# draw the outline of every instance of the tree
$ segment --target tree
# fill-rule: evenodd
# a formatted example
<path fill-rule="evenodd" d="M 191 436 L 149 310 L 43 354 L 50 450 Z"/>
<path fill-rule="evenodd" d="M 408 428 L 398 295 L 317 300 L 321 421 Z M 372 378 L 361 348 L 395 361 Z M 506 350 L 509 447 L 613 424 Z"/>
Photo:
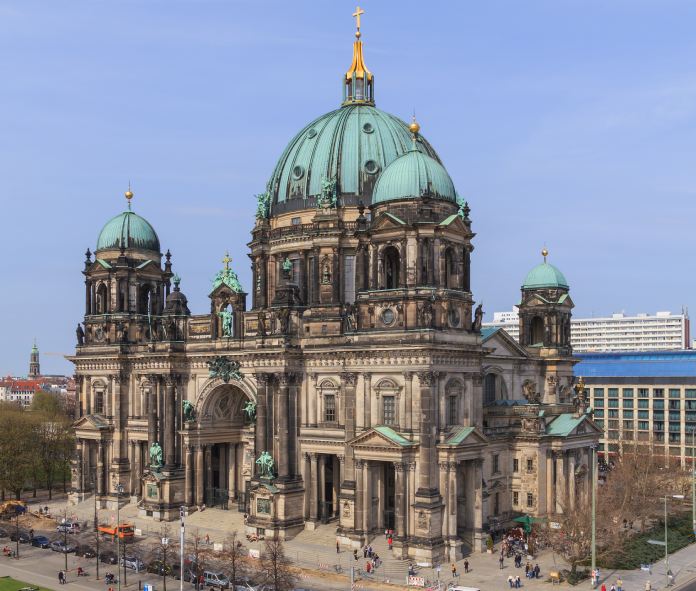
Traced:
<path fill-rule="evenodd" d="M 155 561 L 158 563 L 158 572 L 162 577 L 162 590 L 167 591 L 167 577 L 172 575 L 174 562 L 178 554 L 174 541 L 171 537 L 171 529 L 169 524 L 163 524 L 160 533 L 160 537 L 157 542 L 151 550 L 150 555 L 150 562 Z M 185 573 L 181 573 L 182 578 Z"/>
<path fill-rule="evenodd" d="M 268 584 L 272 585 L 274 591 L 290 591 L 294 588 L 297 578 L 291 569 L 291 562 L 285 555 L 283 542 L 277 537 L 265 541 L 264 548 L 260 558 L 262 571 Z"/>
<path fill-rule="evenodd" d="M 556 553 L 563 557 L 571 567 L 571 577 L 576 578 L 578 565 L 589 559 L 591 555 L 591 508 L 587 506 L 576 506 L 575 510 L 562 513 L 553 517 L 554 527 L 549 524 L 547 528 L 540 533 L 540 537 L 546 541 Z"/>
<path fill-rule="evenodd" d="M 31 469 L 34 458 L 32 423 L 28 415 L 20 407 L 10 404 L 4 404 L 0 409 L 0 480 L 3 489 L 11 491 L 16 499 L 20 499 L 23 491 L 31 474 Z"/>
<path fill-rule="evenodd" d="M 221 565 L 225 571 L 229 573 L 231 589 L 236 589 L 236 586 L 242 584 L 248 572 L 248 568 L 245 559 L 247 551 L 240 540 L 236 530 L 226 538 L 220 558 Z"/>
<path fill-rule="evenodd" d="M 39 390 L 34 395 L 29 410 L 40 413 L 49 417 L 53 417 L 63 413 L 60 402 L 55 394 L 41 390 Z"/>
<path fill-rule="evenodd" d="M 207 567 L 210 557 L 210 553 L 208 548 L 204 547 L 203 540 L 197 528 L 189 538 L 187 544 L 187 551 L 191 560 L 190 569 L 193 576 L 191 582 L 195 583 L 196 589 L 199 589 L 200 580 Z M 182 572 L 182 578 L 186 575 Z"/>

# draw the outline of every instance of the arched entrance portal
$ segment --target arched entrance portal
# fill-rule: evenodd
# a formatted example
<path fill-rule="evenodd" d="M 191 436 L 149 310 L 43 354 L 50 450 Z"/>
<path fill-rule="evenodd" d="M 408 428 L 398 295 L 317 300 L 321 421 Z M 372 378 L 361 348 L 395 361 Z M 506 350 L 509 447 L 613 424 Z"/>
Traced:
<path fill-rule="evenodd" d="M 244 407 L 251 398 L 239 387 L 232 384 L 221 384 L 212 391 L 199 412 L 198 431 L 189 438 L 196 456 L 191 460 L 195 467 L 195 477 L 193 478 L 191 495 L 194 505 L 227 509 L 236 508 L 244 512 L 246 505 L 247 481 L 250 477 L 250 470 L 244 465 L 246 448 L 253 439 L 253 422 Z"/>

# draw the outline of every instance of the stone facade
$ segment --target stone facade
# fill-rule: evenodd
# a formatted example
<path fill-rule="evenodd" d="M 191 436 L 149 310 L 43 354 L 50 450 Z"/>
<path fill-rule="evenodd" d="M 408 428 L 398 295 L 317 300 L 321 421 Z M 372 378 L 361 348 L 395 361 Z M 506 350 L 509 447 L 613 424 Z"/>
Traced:
<path fill-rule="evenodd" d="M 468 206 L 429 191 L 431 184 L 412 196 L 372 203 L 373 181 L 362 183 L 359 194 L 343 194 L 341 178 L 324 186 L 320 195 L 280 202 L 273 186 L 261 200 L 248 251 L 252 264 L 251 305 L 226 257 L 210 293 L 210 314 L 193 315 L 173 273 L 169 252 L 162 261 L 156 236 L 128 237 L 115 248 L 101 236 L 94 261 L 88 251 L 84 269 L 86 289 L 84 327 L 79 326 L 75 362 L 80 416 L 75 425 L 78 441 L 73 483 L 75 493 L 93 489 L 104 506 L 117 504 L 116 484 L 123 484 L 144 515 L 173 520 L 182 504 L 192 510 L 203 505 L 248 512 L 247 529 L 286 537 L 325 522 L 334 523 L 339 540 L 356 548 L 384 529 L 393 529 L 395 554 L 435 562 L 484 548 L 486 531 L 499 529 L 524 512 L 538 517 L 568 509 L 587 488 L 588 449 L 598 435 L 584 409 L 572 404 L 572 355 L 563 328 L 573 306 L 565 289 L 562 303 L 545 292 L 524 292 L 519 315 L 548 337 L 520 347 L 503 332 L 481 331 L 482 310 L 474 308 L 470 277 L 473 232 Z M 260 465 L 268 452 L 275 463 L 270 474 Z M 421 140 L 413 124 L 413 151 Z"/>

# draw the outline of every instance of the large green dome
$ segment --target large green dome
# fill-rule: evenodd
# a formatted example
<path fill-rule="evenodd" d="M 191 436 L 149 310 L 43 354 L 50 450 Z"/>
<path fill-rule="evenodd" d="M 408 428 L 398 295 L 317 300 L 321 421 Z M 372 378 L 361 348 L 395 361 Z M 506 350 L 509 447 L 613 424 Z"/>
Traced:
<path fill-rule="evenodd" d="M 149 222 L 128 209 L 107 222 L 101 231 L 97 243 L 96 251 L 115 249 L 122 247 L 160 252 L 160 244 L 158 236 Z"/>
<path fill-rule="evenodd" d="M 552 288 L 560 288 L 569 289 L 568 283 L 562 272 L 554 266 L 546 262 L 544 262 L 533 268 L 528 274 L 521 289 Z"/>
<path fill-rule="evenodd" d="M 362 103 L 345 105 L 318 118 L 307 125 L 289 143 L 278 162 L 269 183 L 271 212 L 275 214 L 296 209 L 313 206 L 306 201 L 321 194 L 323 180 L 335 179 L 339 205 L 354 204 L 361 200 L 367 205 L 371 204 L 373 188 L 378 177 L 392 162 L 412 149 L 412 135 L 407 124 L 402 120 L 371 105 Z M 437 154 L 426 140 L 419 137 L 416 146 L 417 150 L 439 162 Z"/>
<path fill-rule="evenodd" d="M 392 162 L 379 177 L 375 186 L 373 197 L 373 204 L 387 201 L 408 198 L 428 197 L 456 202 L 456 192 L 451 178 L 440 162 L 429 156 L 417 150 L 411 150 Z"/>

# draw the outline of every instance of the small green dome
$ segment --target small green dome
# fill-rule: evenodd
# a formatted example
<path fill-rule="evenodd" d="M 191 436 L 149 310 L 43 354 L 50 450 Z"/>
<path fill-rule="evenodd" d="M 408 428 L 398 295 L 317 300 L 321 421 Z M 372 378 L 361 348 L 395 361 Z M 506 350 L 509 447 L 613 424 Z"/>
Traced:
<path fill-rule="evenodd" d="M 373 204 L 387 201 L 408 198 L 418 198 L 424 196 L 456 202 L 456 192 L 452 180 L 442 164 L 433 158 L 416 150 L 411 150 L 391 163 L 378 178 L 373 195 Z"/>
<path fill-rule="evenodd" d="M 335 179 L 339 204 L 343 204 L 343 196 L 355 196 L 368 205 L 371 201 L 374 184 L 378 176 L 394 161 L 412 148 L 412 135 L 407 124 L 400 119 L 368 104 L 350 104 L 325 114 L 307 125 L 292 139 L 279 159 L 269 183 L 271 213 L 283 211 L 292 206 L 295 199 L 301 205 L 306 198 L 319 196 L 322 191 L 322 181 Z M 438 160 L 437 154 L 427 141 L 419 136 L 416 149 Z"/>
<path fill-rule="evenodd" d="M 96 250 L 119 249 L 122 244 L 124 248 L 132 248 L 160 252 L 160 244 L 159 239 L 155 231 L 148 221 L 129 210 L 116 216 L 106 223 L 99 235 Z"/>
<path fill-rule="evenodd" d="M 544 262 L 533 268 L 528 274 L 521 289 L 552 288 L 561 288 L 570 289 L 567 281 L 562 272 L 554 266 L 546 262 Z"/>

